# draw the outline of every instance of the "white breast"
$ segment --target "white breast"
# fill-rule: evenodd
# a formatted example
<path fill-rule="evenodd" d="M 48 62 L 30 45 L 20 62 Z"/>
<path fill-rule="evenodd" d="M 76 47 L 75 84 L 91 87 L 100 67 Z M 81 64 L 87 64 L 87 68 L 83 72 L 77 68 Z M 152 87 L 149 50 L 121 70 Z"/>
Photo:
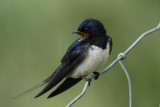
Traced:
<path fill-rule="evenodd" d="M 84 77 L 90 73 L 95 72 L 108 60 L 109 52 L 109 42 L 107 45 L 107 48 L 105 49 L 100 48 L 94 45 L 90 46 L 90 47 L 87 52 L 86 55 L 85 59 L 68 75 L 68 77 L 75 78 Z"/>

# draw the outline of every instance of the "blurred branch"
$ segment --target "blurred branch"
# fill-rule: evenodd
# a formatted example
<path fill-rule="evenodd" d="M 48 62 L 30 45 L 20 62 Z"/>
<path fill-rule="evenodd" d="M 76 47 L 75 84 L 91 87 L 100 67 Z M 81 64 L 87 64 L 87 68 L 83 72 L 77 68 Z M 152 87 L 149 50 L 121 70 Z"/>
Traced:
<path fill-rule="evenodd" d="M 136 41 L 127 49 L 122 53 L 118 54 L 118 57 L 107 67 L 106 67 L 103 71 L 99 72 L 100 75 L 104 73 L 114 66 L 118 61 L 126 75 L 128 81 L 129 91 L 129 107 L 132 107 L 132 94 L 131 83 L 129 75 L 125 67 L 121 61 L 122 60 L 124 60 L 125 59 L 127 54 L 140 42 L 143 38 L 151 33 L 156 31 L 160 29 L 160 21 L 159 23 L 156 27 L 149 30 L 140 35 Z M 95 77 L 95 75 L 91 75 L 93 76 L 90 76 L 86 82 L 82 92 L 72 101 L 65 107 L 70 107 L 78 100 L 84 95 L 89 85 L 91 80 Z"/>

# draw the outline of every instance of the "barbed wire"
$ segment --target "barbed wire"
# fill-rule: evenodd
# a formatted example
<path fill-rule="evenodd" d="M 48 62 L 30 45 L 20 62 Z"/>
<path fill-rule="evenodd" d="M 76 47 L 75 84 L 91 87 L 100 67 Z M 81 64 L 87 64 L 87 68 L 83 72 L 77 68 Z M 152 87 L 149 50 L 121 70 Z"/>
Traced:
<path fill-rule="evenodd" d="M 121 60 L 124 60 L 125 59 L 127 54 L 140 42 L 143 38 L 151 33 L 156 31 L 160 29 L 160 21 L 159 24 L 155 27 L 145 32 L 139 36 L 135 42 L 133 42 L 133 44 L 129 46 L 130 47 L 123 52 L 118 54 L 118 56 L 110 65 L 100 72 L 99 73 L 100 75 L 106 72 L 111 68 L 112 68 L 118 61 L 121 66 L 126 76 L 128 81 L 129 93 L 129 107 L 132 107 L 132 93 L 131 82 L 130 77 L 127 71 L 127 70 Z M 86 91 L 90 84 L 91 80 L 95 77 L 97 76 L 95 75 L 91 75 L 86 81 L 85 85 L 81 93 L 65 107 L 70 107 L 84 95 Z M 160 107 L 160 103 L 159 106 Z"/>

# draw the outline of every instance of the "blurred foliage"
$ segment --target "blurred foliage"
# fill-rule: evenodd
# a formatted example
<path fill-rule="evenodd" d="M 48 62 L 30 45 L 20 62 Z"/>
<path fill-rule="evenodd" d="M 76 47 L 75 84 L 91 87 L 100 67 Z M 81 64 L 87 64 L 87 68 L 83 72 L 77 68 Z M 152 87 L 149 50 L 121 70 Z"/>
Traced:
<path fill-rule="evenodd" d="M 1 0 L 0 3 L 0 91 L 0 107 L 63 107 L 67 104 L 80 93 L 84 85 L 84 80 L 71 89 L 62 94 L 51 99 L 46 99 L 49 92 L 37 99 L 33 98 L 42 88 L 36 90 L 20 99 L 11 101 L 11 99 L 18 94 L 28 89 L 44 80 L 49 75 L 53 72 L 60 63 L 61 59 L 68 47 L 78 36 L 76 35 L 72 35 L 71 32 L 75 30 L 81 22 L 87 18 L 94 18 L 100 20 L 104 25 L 108 32 L 107 33 L 112 37 L 114 45 L 109 61 L 102 69 L 106 67 L 111 62 L 116 58 L 118 53 L 124 51 L 140 34 L 149 29 L 156 26 L 160 20 L 160 0 L 83 0 L 69 0 L 65 1 L 59 0 Z M 158 107 L 158 103 L 160 102 L 160 65 L 160 48 L 159 50 L 160 42 L 160 30 L 147 37 L 133 50 L 128 54 L 127 59 L 123 61 L 130 74 L 131 78 L 133 94 L 133 107 Z M 128 88 L 126 76 L 118 64 L 103 75 L 96 81 L 92 81 L 91 85 L 88 89 L 84 97 L 77 102 L 73 107 L 128 107 Z"/>

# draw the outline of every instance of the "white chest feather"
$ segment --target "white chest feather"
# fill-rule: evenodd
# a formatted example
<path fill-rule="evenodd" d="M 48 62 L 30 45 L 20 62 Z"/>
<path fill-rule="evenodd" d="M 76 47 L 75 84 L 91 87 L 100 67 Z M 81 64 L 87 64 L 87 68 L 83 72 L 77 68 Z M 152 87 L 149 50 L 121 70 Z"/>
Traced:
<path fill-rule="evenodd" d="M 107 47 L 106 49 L 103 49 L 93 45 L 89 48 L 86 54 L 86 55 L 85 59 L 80 63 L 82 64 L 80 64 L 67 76 L 70 77 L 75 78 L 84 77 L 90 73 L 95 72 L 108 60 L 109 52 L 109 44 L 108 42 Z"/>

